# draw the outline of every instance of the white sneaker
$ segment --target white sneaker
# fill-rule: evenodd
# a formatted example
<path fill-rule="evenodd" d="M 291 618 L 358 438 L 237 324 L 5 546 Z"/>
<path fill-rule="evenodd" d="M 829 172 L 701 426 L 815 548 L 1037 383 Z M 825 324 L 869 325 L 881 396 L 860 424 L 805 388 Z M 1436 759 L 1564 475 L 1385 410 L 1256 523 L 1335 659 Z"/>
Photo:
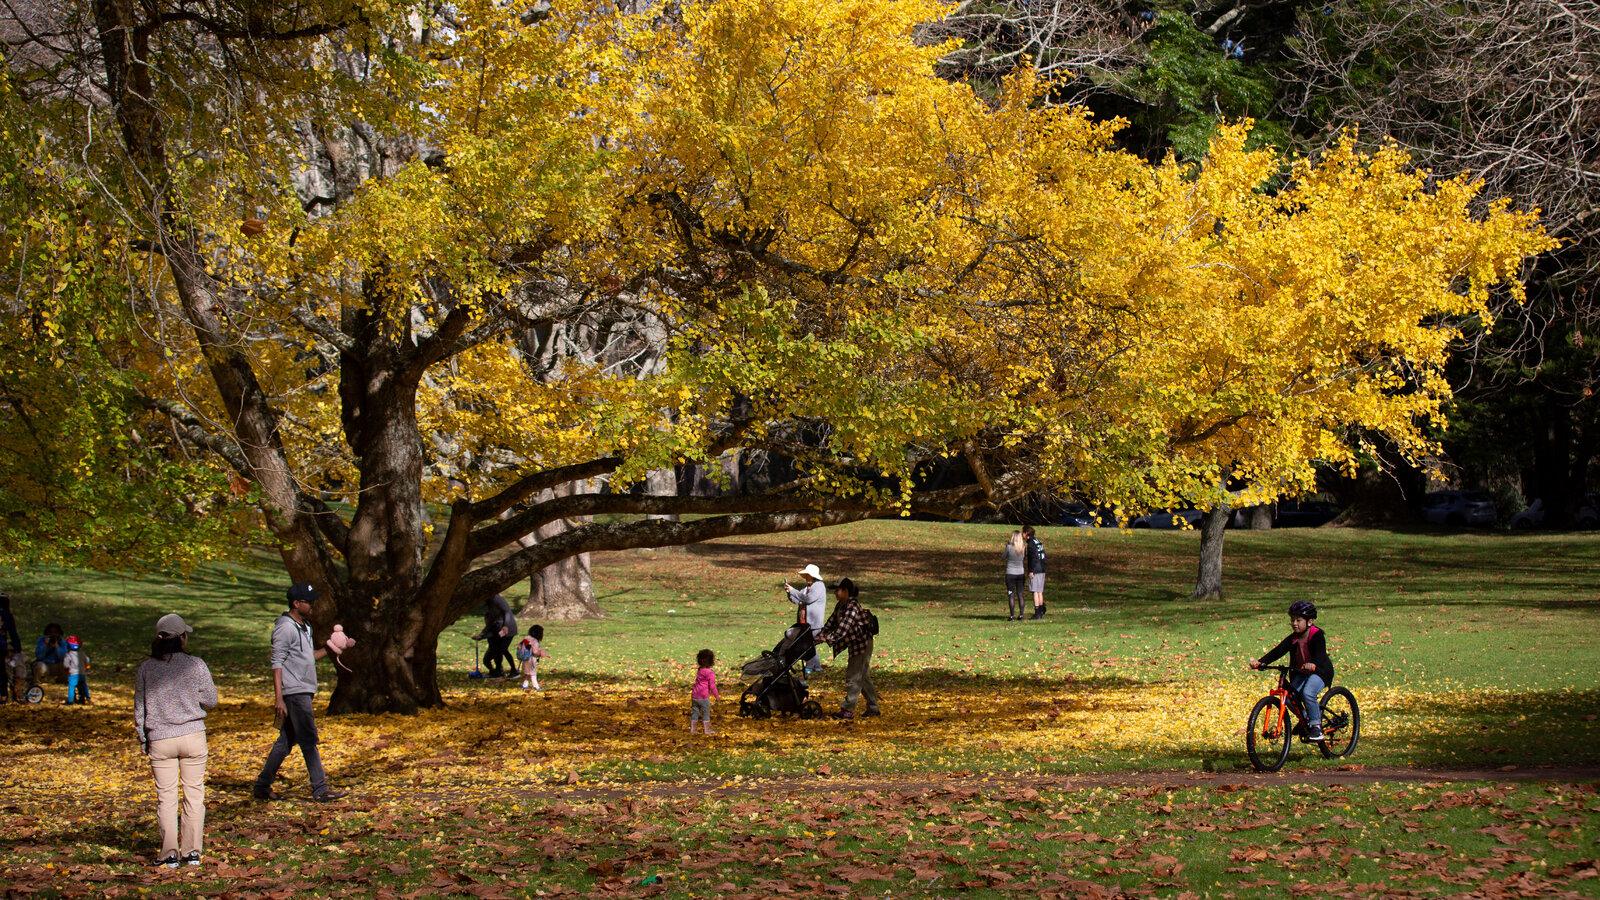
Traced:
<path fill-rule="evenodd" d="M 530 684 L 528 680 L 523 680 L 520 685 L 524 689 L 530 689 Z"/>

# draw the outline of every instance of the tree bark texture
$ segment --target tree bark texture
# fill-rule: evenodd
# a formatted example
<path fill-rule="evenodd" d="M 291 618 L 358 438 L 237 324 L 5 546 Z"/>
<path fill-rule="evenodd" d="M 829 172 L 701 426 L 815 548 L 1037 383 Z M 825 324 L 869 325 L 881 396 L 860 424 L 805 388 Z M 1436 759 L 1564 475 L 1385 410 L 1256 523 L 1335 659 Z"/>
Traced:
<path fill-rule="evenodd" d="M 524 620 L 567 621 L 600 618 L 604 614 L 594 596 L 590 553 L 580 553 L 550 564 L 530 577 L 529 596 L 517 617 Z M 560 519 L 540 526 L 532 534 L 518 540 L 519 545 L 526 548 L 569 531 L 583 520 Z M 575 482 L 541 494 L 540 500 L 553 499 L 557 496 L 570 496 L 585 489 L 585 483 Z"/>
<path fill-rule="evenodd" d="M 1206 513 L 1202 521 L 1198 574 L 1192 597 L 1199 600 L 1221 600 L 1223 596 L 1223 550 L 1226 525 L 1229 515 L 1229 509 L 1225 503 L 1220 503 Z"/>
<path fill-rule="evenodd" d="M 1273 504 L 1262 504 L 1253 507 L 1248 511 L 1249 519 L 1249 529 L 1254 530 L 1272 530 L 1275 508 Z"/>

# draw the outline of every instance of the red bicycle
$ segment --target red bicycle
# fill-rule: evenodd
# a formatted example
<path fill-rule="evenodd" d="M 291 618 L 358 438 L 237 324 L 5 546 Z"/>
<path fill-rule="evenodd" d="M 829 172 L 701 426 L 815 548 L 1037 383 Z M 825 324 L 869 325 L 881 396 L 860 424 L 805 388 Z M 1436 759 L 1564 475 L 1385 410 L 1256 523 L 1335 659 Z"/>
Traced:
<path fill-rule="evenodd" d="M 1274 670 L 1278 673 L 1277 686 L 1255 704 L 1249 715 L 1246 736 L 1247 751 L 1253 766 L 1259 771 L 1278 771 L 1288 759 L 1292 737 L 1297 737 L 1304 743 L 1313 743 L 1309 738 L 1301 702 L 1289 689 L 1289 666 L 1261 666 L 1262 671 Z M 1326 689 L 1321 698 L 1323 740 L 1317 743 L 1323 758 L 1337 758 L 1348 756 L 1354 752 L 1360 735 L 1360 711 L 1354 694 L 1342 685 Z M 1291 712 L 1297 721 L 1292 728 L 1288 722 Z"/>

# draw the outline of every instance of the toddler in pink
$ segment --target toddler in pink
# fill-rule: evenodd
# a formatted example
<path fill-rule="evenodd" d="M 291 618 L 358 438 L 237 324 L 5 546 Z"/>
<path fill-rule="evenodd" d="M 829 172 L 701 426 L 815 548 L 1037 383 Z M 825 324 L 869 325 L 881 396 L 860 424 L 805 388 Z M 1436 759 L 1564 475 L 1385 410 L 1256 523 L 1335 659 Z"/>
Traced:
<path fill-rule="evenodd" d="M 721 697 L 717 687 L 714 669 L 715 655 L 711 649 L 702 649 L 697 655 L 698 673 L 691 693 L 691 709 L 689 731 L 694 734 L 696 722 L 702 723 L 704 734 L 712 734 L 710 719 L 711 697 Z"/>

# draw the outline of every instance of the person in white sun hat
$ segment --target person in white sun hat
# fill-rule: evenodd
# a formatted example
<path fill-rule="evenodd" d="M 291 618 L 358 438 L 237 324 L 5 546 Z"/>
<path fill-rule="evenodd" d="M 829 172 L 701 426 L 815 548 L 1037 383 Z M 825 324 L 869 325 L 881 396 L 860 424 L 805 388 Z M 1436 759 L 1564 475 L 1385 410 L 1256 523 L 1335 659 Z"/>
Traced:
<path fill-rule="evenodd" d="M 803 622 L 811 628 L 814 636 L 820 632 L 826 620 L 826 609 L 827 589 L 817 564 L 808 564 L 798 571 L 806 583 L 798 588 L 785 581 L 787 599 L 798 606 L 797 622 Z M 813 673 L 823 668 L 820 658 L 814 651 L 805 661 L 805 673 Z"/>

